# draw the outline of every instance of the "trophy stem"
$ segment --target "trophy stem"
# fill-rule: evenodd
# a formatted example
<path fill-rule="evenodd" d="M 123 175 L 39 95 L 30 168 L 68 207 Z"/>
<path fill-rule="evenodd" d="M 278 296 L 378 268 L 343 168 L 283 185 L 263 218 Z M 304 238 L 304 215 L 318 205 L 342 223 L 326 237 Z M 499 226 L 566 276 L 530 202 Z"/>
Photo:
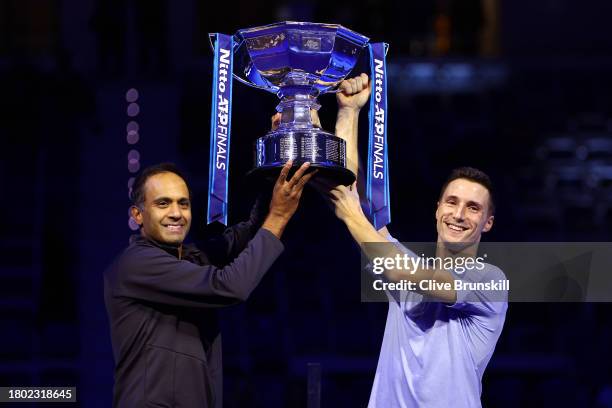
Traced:
<path fill-rule="evenodd" d="M 286 96 L 282 98 L 280 103 L 277 105 L 276 110 L 281 113 L 281 122 L 279 125 L 279 129 L 298 129 L 302 130 L 314 128 L 311 117 L 311 109 L 317 110 L 321 107 L 317 101 L 317 97 L 312 95 L 297 94 L 290 96 Z"/>

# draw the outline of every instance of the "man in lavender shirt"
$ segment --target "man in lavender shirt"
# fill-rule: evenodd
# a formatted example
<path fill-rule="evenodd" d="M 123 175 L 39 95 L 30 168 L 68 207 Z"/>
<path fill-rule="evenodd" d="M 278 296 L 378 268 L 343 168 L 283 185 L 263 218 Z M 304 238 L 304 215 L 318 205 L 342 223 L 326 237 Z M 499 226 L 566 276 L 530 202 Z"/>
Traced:
<path fill-rule="evenodd" d="M 387 282 L 410 281 L 416 285 L 417 290 L 388 292 L 389 308 L 383 342 L 369 403 L 369 408 L 420 407 L 480 407 L 481 381 L 503 327 L 507 306 L 507 291 L 454 290 L 454 281 L 484 282 L 504 280 L 505 276 L 499 268 L 485 263 L 482 269 L 460 274 L 454 270 L 421 268 L 410 272 L 398 269 L 385 270 L 384 277 Z M 455 169 L 441 190 L 435 214 L 438 235 L 436 257 L 445 258 L 460 255 L 475 256 L 482 234 L 493 227 L 494 213 L 491 181 L 486 174 L 476 169 L 465 167 Z M 352 187 L 338 186 L 328 191 L 329 197 L 338 218 L 344 222 L 355 241 L 359 244 L 368 258 L 391 257 L 398 253 L 416 257 L 410 250 L 400 245 L 389 233 L 386 227 L 377 231 L 363 213 L 358 191 L 363 188 L 358 184 Z M 357 134 L 358 114 L 370 95 L 370 85 L 367 76 L 363 75 L 343 82 L 338 96 L 339 110 L 335 133 L 347 141 L 347 160 L 349 168 L 358 175 Z M 419 289 L 419 282 L 432 280 L 441 283 L 449 283 L 450 288 Z M 368 242 L 387 242 L 391 245 L 378 246 L 363 245 Z"/>

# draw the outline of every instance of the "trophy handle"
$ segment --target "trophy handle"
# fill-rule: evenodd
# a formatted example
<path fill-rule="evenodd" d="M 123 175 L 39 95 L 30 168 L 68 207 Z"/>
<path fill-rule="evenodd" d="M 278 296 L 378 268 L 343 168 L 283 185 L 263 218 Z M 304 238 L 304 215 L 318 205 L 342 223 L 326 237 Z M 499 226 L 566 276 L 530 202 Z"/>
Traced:
<path fill-rule="evenodd" d="M 338 88 L 324 92 L 327 93 L 335 94 L 340 92 L 340 89 Z M 384 47 L 385 57 L 387 54 L 389 49 L 389 45 L 388 43 L 384 43 Z M 372 75 L 371 72 L 370 75 Z M 346 79 L 346 78 L 347 77 L 343 78 Z M 366 46 L 367 48 L 367 45 Z M 348 78 L 348 75 L 347 76 Z M 339 84 L 338 85 L 339 87 Z"/>
<path fill-rule="evenodd" d="M 264 90 L 270 92 L 270 88 L 258 85 L 248 81 L 240 77 L 234 73 L 233 74 L 233 78 L 246 85 L 250 87 L 252 87 Z"/>
<path fill-rule="evenodd" d="M 242 78 L 234 73 L 232 73 L 233 78 L 246 85 L 252 87 L 270 92 L 271 91 L 269 87 L 265 87 L 248 81 Z M 209 33 L 209 41 L 211 48 L 214 52 L 216 37 L 216 33 Z M 236 48 L 239 44 L 240 43 L 234 42 L 234 48 Z"/>

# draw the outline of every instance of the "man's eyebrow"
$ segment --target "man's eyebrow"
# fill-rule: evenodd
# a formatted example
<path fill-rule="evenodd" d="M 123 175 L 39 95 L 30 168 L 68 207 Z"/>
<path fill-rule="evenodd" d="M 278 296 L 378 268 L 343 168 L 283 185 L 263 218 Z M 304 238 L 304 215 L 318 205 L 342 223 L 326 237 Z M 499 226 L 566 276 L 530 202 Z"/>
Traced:
<path fill-rule="evenodd" d="M 175 201 L 171 198 L 169 197 L 158 197 L 153 200 L 154 203 L 158 203 L 162 201 L 171 202 Z M 190 199 L 187 197 L 182 197 L 177 200 L 177 201 L 182 203 L 186 202 L 190 202 Z"/>
<path fill-rule="evenodd" d="M 483 208 L 484 206 L 483 204 L 473 200 L 469 200 L 466 205 L 469 206 L 476 206 L 480 208 Z M 445 200 L 453 199 L 454 200 L 458 200 L 460 199 L 456 196 L 454 195 L 450 195 L 446 197 Z"/>
<path fill-rule="evenodd" d="M 172 202 L 172 199 L 168 197 L 158 197 L 153 200 L 154 203 L 158 203 L 163 201 Z"/>

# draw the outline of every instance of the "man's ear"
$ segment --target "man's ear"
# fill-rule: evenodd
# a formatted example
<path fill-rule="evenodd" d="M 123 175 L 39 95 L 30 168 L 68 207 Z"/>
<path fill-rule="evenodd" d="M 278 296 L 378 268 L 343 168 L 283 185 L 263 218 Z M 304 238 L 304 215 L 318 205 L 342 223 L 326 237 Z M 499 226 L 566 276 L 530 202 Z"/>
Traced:
<path fill-rule="evenodd" d="M 137 206 L 133 205 L 135 206 L 131 206 L 130 210 L 131 216 L 136 222 L 138 225 L 142 225 L 143 221 L 143 218 L 141 210 Z"/>
<path fill-rule="evenodd" d="M 492 228 L 494 221 L 494 216 L 489 216 L 487 220 L 484 225 L 482 232 L 487 232 Z"/>

